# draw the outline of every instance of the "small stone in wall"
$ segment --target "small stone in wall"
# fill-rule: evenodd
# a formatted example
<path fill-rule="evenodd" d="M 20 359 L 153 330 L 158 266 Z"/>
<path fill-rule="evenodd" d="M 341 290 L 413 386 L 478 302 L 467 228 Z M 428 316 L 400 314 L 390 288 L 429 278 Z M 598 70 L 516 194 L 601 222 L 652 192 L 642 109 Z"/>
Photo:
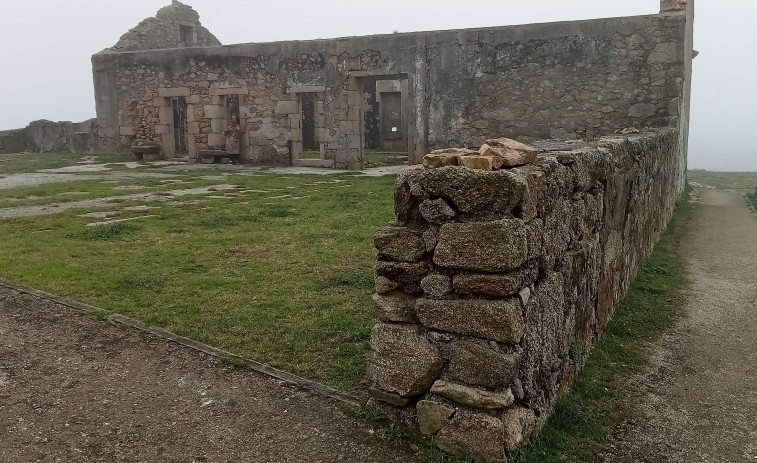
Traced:
<path fill-rule="evenodd" d="M 421 332 L 419 327 L 415 325 L 401 324 L 377 323 L 372 330 L 370 343 L 371 353 L 369 364 L 370 372 L 374 387 L 381 390 L 398 394 L 404 397 L 416 395 L 426 392 L 441 372 L 443 362 L 439 352 Z"/>
<path fill-rule="evenodd" d="M 396 227 L 391 226 L 378 229 L 374 236 L 374 243 L 380 257 L 384 257 L 395 261 L 412 262 L 416 261 L 423 257 L 426 251 L 425 244 L 420 231 L 406 227 Z"/>
<path fill-rule="evenodd" d="M 486 347 L 466 341 L 461 341 L 453 344 L 451 349 L 449 369 L 449 378 L 469 385 L 494 389 L 510 386 L 514 378 L 515 370 L 518 363 L 518 356 L 514 354 L 503 354 Z"/>
<path fill-rule="evenodd" d="M 457 214 L 447 203 L 444 199 L 439 198 L 434 200 L 426 200 L 421 203 L 420 208 L 421 214 L 426 221 L 433 223 L 441 223 L 455 217 Z"/>
<path fill-rule="evenodd" d="M 377 276 L 375 279 L 375 286 L 377 294 L 385 294 L 394 290 L 398 288 L 399 284 L 388 279 L 388 278 L 381 276 Z"/>
<path fill-rule="evenodd" d="M 501 156 L 501 167 L 513 167 L 535 163 L 537 158 L 537 150 L 532 147 L 508 138 L 486 139 L 486 143 Z"/>
<path fill-rule="evenodd" d="M 400 262 L 378 261 L 376 264 L 376 272 L 378 276 L 382 276 L 390 280 L 398 283 L 407 293 L 412 294 L 422 291 L 420 285 L 422 279 L 428 274 L 428 263 L 424 262 Z"/>
<path fill-rule="evenodd" d="M 400 291 L 393 291 L 384 295 L 378 294 L 373 295 L 374 306 L 379 320 L 387 322 L 404 322 L 413 323 L 417 322 L 414 310 L 415 298 Z"/>
<path fill-rule="evenodd" d="M 452 285 L 451 278 L 446 275 L 434 274 L 426 277 L 421 281 L 421 286 L 425 294 L 431 297 L 438 297 L 438 298 L 446 296 L 452 293 Z"/>
<path fill-rule="evenodd" d="M 506 451 L 513 452 L 526 443 L 536 428 L 536 418 L 534 412 L 530 409 L 523 407 L 514 407 L 506 411 L 502 419 L 504 427 L 504 436 Z"/>
<path fill-rule="evenodd" d="M 436 443 L 444 451 L 456 456 L 470 455 L 479 463 L 506 463 L 504 439 L 504 427 L 502 421 L 489 415 L 480 413 L 475 413 L 457 416 L 437 434 Z"/>
<path fill-rule="evenodd" d="M 452 416 L 455 412 L 455 408 L 442 404 L 427 400 L 422 400 L 417 403 L 416 408 L 419 427 L 422 434 L 431 436 L 436 433 L 444 427 L 449 421 Z"/>
<path fill-rule="evenodd" d="M 463 405 L 478 409 L 487 410 L 505 409 L 514 403 L 514 396 L 509 388 L 503 393 L 497 393 L 440 380 L 437 380 L 431 388 L 431 393 L 435 394 Z"/>

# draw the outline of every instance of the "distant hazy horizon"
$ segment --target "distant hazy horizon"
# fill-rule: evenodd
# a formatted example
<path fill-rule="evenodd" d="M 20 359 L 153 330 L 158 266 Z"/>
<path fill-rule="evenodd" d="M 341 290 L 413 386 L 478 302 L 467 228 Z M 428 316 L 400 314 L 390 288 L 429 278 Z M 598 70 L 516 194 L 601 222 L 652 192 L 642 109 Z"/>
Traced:
<path fill-rule="evenodd" d="M 4 45 L 0 50 L 0 62 L 4 63 L 4 72 L 0 73 L 0 130 L 23 128 L 31 121 L 42 119 L 79 122 L 95 116 L 90 55 L 116 44 L 121 35 L 144 19 L 152 16 L 171 0 L 132 0 L 126 3 L 97 0 L 72 0 L 65 2 L 46 0 L 28 0 L 24 2 L 4 2 L 0 8 L 0 40 Z M 225 44 L 367 35 L 384 33 L 465 28 L 651 14 L 659 12 L 659 0 L 639 0 L 635 2 L 609 2 L 605 0 L 542 0 L 536 4 L 525 4 L 517 0 L 415 1 L 386 0 L 378 10 L 373 4 L 342 0 L 314 2 L 291 0 L 284 11 L 279 3 L 253 4 L 244 0 L 186 0 L 200 14 L 201 22 Z M 750 33 L 757 8 L 755 3 L 732 0 L 697 0 L 696 5 L 695 48 L 702 53 L 694 62 L 689 160 L 689 167 L 723 171 L 757 171 L 757 156 L 744 134 L 750 132 L 753 118 L 750 109 L 757 107 L 755 92 L 746 91 L 757 79 L 753 52 L 744 49 L 753 42 Z"/>

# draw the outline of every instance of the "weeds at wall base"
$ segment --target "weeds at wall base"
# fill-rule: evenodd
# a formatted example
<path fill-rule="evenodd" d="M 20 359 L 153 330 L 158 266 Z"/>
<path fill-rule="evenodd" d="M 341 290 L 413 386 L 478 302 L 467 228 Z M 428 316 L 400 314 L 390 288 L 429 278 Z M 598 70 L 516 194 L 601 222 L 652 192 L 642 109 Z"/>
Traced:
<path fill-rule="evenodd" d="M 629 384 L 630 377 L 644 371 L 651 353 L 650 345 L 672 326 L 681 314 L 683 303 L 681 291 L 688 280 L 683 260 L 676 252 L 676 247 L 693 209 L 688 189 L 682 197 L 665 232 L 646 261 L 608 325 L 605 337 L 588 354 L 585 366 L 570 393 L 558 400 L 553 414 L 535 441 L 511 456 L 510 463 L 585 463 L 597 461 L 615 428 L 639 413 L 634 405 L 644 393 Z"/>

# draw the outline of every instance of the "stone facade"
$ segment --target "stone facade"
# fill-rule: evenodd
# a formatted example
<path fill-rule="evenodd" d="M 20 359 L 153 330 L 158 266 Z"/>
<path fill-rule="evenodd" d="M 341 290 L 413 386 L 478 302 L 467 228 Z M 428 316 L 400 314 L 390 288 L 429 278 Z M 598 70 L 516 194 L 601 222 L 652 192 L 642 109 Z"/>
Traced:
<path fill-rule="evenodd" d="M 220 41 L 209 31 L 201 25 L 198 13 L 189 6 L 173 0 L 172 4 L 159 10 L 155 17 L 146 19 L 122 36 L 116 45 L 107 50 L 120 52 L 144 50 L 178 48 L 185 47 L 204 47 L 221 45 Z"/>
<path fill-rule="evenodd" d="M 539 154 L 512 167 L 473 169 L 462 166 L 464 157 L 486 157 L 466 151 L 447 151 L 452 160 L 440 167 L 412 166 L 398 174 L 395 196 L 396 222 L 377 231 L 375 242 L 378 251 L 376 308 L 379 321 L 372 334 L 369 370 L 375 398 L 411 410 L 422 433 L 433 436 L 441 448 L 452 453 L 473 455 L 480 462 L 504 462 L 507 454 L 526 442 L 549 415 L 559 394 L 569 389 L 583 358 L 574 353 L 588 351 L 604 331 L 607 322 L 646 257 L 665 228 L 683 188 L 686 163 L 676 128 L 631 135 L 606 137 L 593 142 L 535 143 Z"/>
<path fill-rule="evenodd" d="M 221 130 L 232 114 L 240 117 L 245 134 L 242 141 L 242 157 L 249 163 L 283 165 L 307 163 L 345 168 L 361 168 L 366 137 L 375 123 L 375 99 L 366 90 L 371 84 L 375 95 L 377 78 L 401 89 L 401 144 L 406 144 L 413 163 L 419 163 L 430 150 L 451 146 L 474 146 L 491 133 L 527 140 L 550 138 L 593 138 L 632 127 L 679 127 L 684 151 L 687 130 L 680 126 L 688 121 L 688 92 L 691 54 L 689 9 L 672 10 L 656 15 L 545 24 L 306 41 L 133 51 L 129 48 L 111 49 L 93 56 L 94 80 L 102 145 L 123 150 L 138 143 L 162 146 L 164 157 L 172 157 L 180 151 L 195 159 L 199 150 L 222 147 Z M 303 161 L 303 121 L 312 119 L 321 159 Z M 307 115 L 303 101 L 314 106 Z"/>

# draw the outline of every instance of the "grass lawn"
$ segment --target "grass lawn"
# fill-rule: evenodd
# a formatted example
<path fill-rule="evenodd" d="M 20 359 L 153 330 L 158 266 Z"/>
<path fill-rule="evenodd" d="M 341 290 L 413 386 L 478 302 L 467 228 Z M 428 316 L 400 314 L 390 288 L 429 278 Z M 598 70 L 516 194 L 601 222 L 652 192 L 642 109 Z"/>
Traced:
<path fill-rule="evenodd" d="M 209 344 L 345 390 L 359 393 L 374 313 L 371 301 L 374 262 L 373 231 L 389 222 L 393 215 L 393 177 L 366 177 L 348 174 L 330 176 L 221 173 L 206 169 L 201 171 L 173 171 L 171 179 L 141 178 L 115 181 L 91 179 L 15 190 L 0 190 L 0 208 L 20 205 L 59 203 L 87 198 L 122 196 L 95 210 L 112 213 L 115 219 L 150 216 L 139 220 L 87 228 L 86 224 L 106 219 L 82 216 L 94 209 L 71 209 L 51 215 L 0 219 L 0 235 L 4 236 L 0 258 L 0 277 L 123 314 Z M 218 185 L 218 190 L 201 194 L 172 197 L 168 190 Z M 136 201 L 123 196 L 148 191 L 154 196 Z M 219 187 L 232 184 L 231 191 Z"/>
<path fill-rule="evenodd" d="M 724 189 L 747 189 L 753 192 L 757 181 L 757 172 L 716 172 L 699 169 L 689 170 L 687 174 L 689 181 L 695 182 L 704 185 Z"/>

